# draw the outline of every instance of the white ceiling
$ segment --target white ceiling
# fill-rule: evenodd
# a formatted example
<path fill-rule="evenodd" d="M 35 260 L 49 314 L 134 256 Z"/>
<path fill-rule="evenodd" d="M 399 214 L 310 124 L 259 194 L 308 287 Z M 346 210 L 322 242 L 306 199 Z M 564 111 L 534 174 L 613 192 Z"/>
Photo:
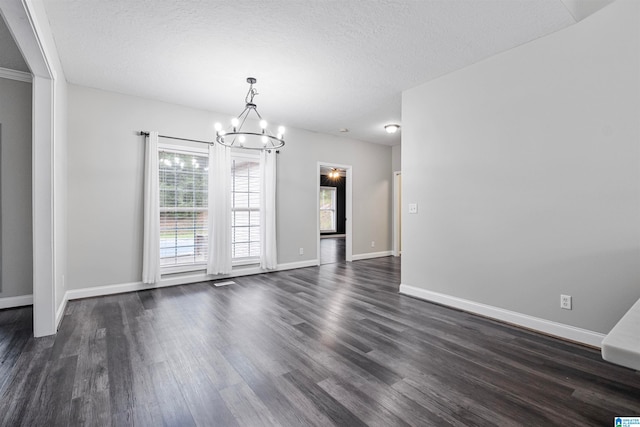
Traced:
<path fill-rule="evenodd" d="M 399 143 L 400 135 L 387 135 L 382 126 L 390 122 L 401 122 L 401 92 L 415 86 L 498 53 L 574 24 L 579 17 L 560 0 L 324 0 L 311 1 L 277 0 L 190 1 L 145 0 L 43 0 L 67 79 L 71 83 L 155 99 L 235 115 L 243 109 L 248 76 L 256 77 L 259 94 L 255 100 L 262 115 L 273 123 L 338 135 L 341 128 L 350 129 L 348 136 L 366 141 L 392 145 Z M 600 3 L 612 0 L 594 0 Z"/>

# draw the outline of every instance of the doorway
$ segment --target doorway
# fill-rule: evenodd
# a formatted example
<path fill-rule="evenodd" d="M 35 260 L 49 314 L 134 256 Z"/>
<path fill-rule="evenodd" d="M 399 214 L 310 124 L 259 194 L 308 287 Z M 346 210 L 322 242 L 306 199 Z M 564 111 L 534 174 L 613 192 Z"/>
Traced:
<path fill-rule="evenodd" d="M 337 164 L 328 162 L 317 162 L 317 243 L 318 265 L 333 263 L 343 261 L 352 261 L 352 228 L 351 223 L 352 201 L 352 186 L 351 182 L 352 167 L 348 165 Z"/>

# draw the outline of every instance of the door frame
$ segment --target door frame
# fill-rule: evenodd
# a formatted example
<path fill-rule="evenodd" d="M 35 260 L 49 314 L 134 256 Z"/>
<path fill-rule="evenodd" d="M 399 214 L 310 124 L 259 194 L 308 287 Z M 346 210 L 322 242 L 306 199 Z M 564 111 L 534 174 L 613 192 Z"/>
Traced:
<path fill-rule="evenodd" d="M 401 171 L 394 171 L 393 182 L 393 252 L 393 256 L 397 257 L 401 255 L 401 221 L 402 213 L 401 209 L 402 203 L 402 198 Z"/>
<path fill-rule="evenodd" d="M 55 49 L 51 47 L 52 38 L 48 38 L 42 29 L 47 27 L 38 19 L 37 6 L 30 0 L 15 1 L 11 0 L 0 0 L 0 11 L 32 74 L 32 192 L 33 296 L 33 332 L 35 337 L 54 335 L 57 331 L 58 321 L 62 319 L 63 310 L 56 310 L 57 299 L 56 284 L 64 287 L 64 277 L 58 278 L 58 256 L 54 250 L 59 244 L 60 219 L 54 214 L 59 211 L 61 202 L 55 191 L 59 188 L 58 177 L 55 172 L 56 164 L 58 140 L 64 136 L 65 129 L 57 128 L 55 114 L 65 114 L 56 112 L 55 106 L 59 108 L 62 104 L 57 96 L 56 82 L 65 85 L 63 76 L 58 76 L 50 61 L 55 60 Z M 59 308 L 64 308 L 64 297 L 63 301 Z"/>
<path fill-rule="evenodd" d="M 318 161 L 316 176 L 317 181 L 316 188 L 316 225 L 317 247 L 317 265 L 320 265 L 320 244 L 321 238 L 319 218 L 320 204 L 320 183 L 321 185 L 320 175 L 322 166 L 345 170 L 346 174 L 345 181 L 345 258 L 346 262 L 352 262 L 353 258 L 352 239 L 352 177 L 353 173 L 351 165 L 347 165 L 328 162 Z"/>

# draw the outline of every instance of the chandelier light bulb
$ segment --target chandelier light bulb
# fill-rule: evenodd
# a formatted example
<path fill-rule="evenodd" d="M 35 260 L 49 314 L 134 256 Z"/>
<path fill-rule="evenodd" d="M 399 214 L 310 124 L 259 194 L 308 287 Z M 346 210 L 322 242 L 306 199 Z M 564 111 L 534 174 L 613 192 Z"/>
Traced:
<path fill-rule="evenodd" d="M 261 140 L 262 140 L 263 145 L 265 145 L 266 146 L 268 142 L 268 137 L 266 136 L 262 136 Z"/>
<path fill-rule="evenodd" d="M 266 120 L 262 119 L 264 120 L 260 120 L 260 126 L 263 130 L 266 129 L 267 125 L 268 124 Z"/>
<path fill-rule="evenodd" d="M 278 129 L 278 134 L 281 135 L 284 135 L 285 131 L 285 127 L 283 126 L 279 126 Z M 280 140 L 281 136 L 279 138 Z"/>
<path fill-rule="evenodd" d="M 218 130 L 218 135 L 222 137 L 222 136 L 226 135 L 226 131 L 222 130 L 220 130 L 219 132 Z"/>
<path fill-rule="evenodd" d="M 222 126 L 221 123 L 217 122 L 216 122 L 214 126 L 215 130 L 218 132 L 220 132 L 222 130 Z"/>
<path fill-rule="evenodd" d="M 238 118 L 234 117 L 233 119 L 232 117 L 231 123 L 234 128 L 236 128 L 238 126 L 239 122 Z"/>

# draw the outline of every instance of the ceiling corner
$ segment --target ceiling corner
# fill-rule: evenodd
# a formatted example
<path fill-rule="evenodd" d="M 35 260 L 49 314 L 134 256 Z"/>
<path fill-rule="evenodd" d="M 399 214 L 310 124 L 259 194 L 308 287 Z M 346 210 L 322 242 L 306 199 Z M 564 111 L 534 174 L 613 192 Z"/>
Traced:
<path fill-rule="evenodd" d="M 608 5 L 614 2 L 616 0 L 560 0 L 564 5 L 570 13 L 576 22 L 578 22 L 584 19 Z"/>

